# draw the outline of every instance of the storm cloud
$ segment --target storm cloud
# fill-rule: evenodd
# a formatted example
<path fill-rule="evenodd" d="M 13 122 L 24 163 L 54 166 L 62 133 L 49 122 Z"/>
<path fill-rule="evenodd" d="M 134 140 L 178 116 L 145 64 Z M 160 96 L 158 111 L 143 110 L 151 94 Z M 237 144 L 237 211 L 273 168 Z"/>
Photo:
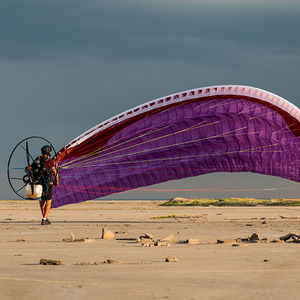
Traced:
<path fill-rule="evenodd" d="M 1 1 L 0 8 L 0 16 L 2 31 L 0 37 L 1 48 L 0 55 L 1 59 L 37 60 L 54 59 L 60 60 L 76 56 L 89 56 L 112 61 L 119 60 L 155 60 L 164 61 L 173 60 L 188 61 L 199 64 L 231 63 L 234 58 L 241 59 L 243 51 L 247 54 L 249 47 L 257 51 L 264 49 L 271 55 L 290 54 L 299 54 L 300 40 L 296 37 L 300 23 L 300 5 L 281 4 L 271 1 L 255 5 L 243 1 L 243 4 L 227 5 L 226 1 L 213 5 L 208 2 L 172 1 L 27 1 Z"/>
<path fill-rule="evenodd" d="M 89 128 L 120 112 L 155 98 L 182 90 L 216 84 L 245 84 L 269 90 L 300 106 L 299 89 L 300 51 L 300 1 L 195 1 L 166 1 L 123 1 L 119 0 L 101 1 L 57 1 L 53 0 L 25 1 L 0 1 L 0 33 L 1 129 L 1 198 L 14 198 L 7 185 L 5 170 L 7 158 L 12 148 L 20 139 L 33 134 L 47 137 L 59 148 Z M 251 182 L 248 177 L 229 175 L 226 180 L 226 186 L 278 186 L 282 188 L 281 196 L 292 197 L 299 194 L 299 185 L 277 178 L 251 174 Z M 220 175 L 211 175 L 206 177 L 170 184 L 174 186 L 201 185 L 223 186 L 225 182 Z M 257 193 L 252 196 L 274 196 L 275 194 Z"/>

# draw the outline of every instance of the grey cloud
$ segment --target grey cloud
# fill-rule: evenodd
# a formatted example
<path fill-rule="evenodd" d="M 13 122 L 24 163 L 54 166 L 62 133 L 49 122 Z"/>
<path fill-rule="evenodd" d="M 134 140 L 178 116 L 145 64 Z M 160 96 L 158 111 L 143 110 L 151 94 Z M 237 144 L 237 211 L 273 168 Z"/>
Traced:
<path fill-rule="evenodd" d="M 26 60 L 45 59 L 64 59 L 73 55 L 80 55 L 91 56 L 109 60 L 137 60 L 141 59 L 154 60 L 171 60 L 176 59 L 204 63 L 214 54 L 221 51 L 226 58 L 230 49 L 226 48 L 226 44 L 235 44 L 241 50 L 248 47 L 267 47 L 269 52 L 276 53 L 281 53 L 288 48 L 291 53 L 299 52 L 300 42 L 296 37 L 300 23 L 300 7 L 295 5 L 295 10 L 285 10 L 280 6 L 276 5 L 269 7 L 251 6 L 233 6 L 222 4 L 218 6 L 210 5 L 206 2 L 202 5 L 192 5 L 187 2 L 174 4 L 163 1 L 161 5 L 157 1 L 151 4 L 139 4 L 135 1 L 39 1 L 14 2 L 9 1 L 0 3 L 0 26 L 6 29 L 1 31 L 0 40 L 1 47 L 0 56 L 4 59 L 22 59 Z"/>
<path fill-rule="evenodd" d="M 110 117 L 134 106 L 168 94 L 192 88 L 218 84 L 245 84 L 259 87 L 278 94 L 300 106 L 298 82 L 300 63 L 299 46 L 300 4 L 293 0 L 287 1 L 230 0 L 222 1 L 179 0 L 127 1 L 116 0 L 86 1 L 28 0 L 24 1 L 2 0 L 0 4 L 0 76 L 1 88 L 0 133 L 3 146 L 0 150 L 0 185 L 2 198 L 15 198 L 7 185 L 5 170 L 9 152 L 20 139 L 30 135 L 40 135 L 50 140 L 58 149 L 83 132 Z M 247 187 L 252 186 L 282 187 L 282 191 L 254 193 L 253 196 L 293 197 L 299 193 L 299 185 L 279 178 L 245 174 L 221 176 L 214 174 L 173 184 L 177 187 L 189 185 L 194 186 L 221 185 Z M 162 197 L 150 193 L 149 197 Z M 131 193 L 129 198 L 140 194 Z M 211 193 L 209 197 L 220 196 Z M 242 195 L 238 193 L 227 196 Z"/>

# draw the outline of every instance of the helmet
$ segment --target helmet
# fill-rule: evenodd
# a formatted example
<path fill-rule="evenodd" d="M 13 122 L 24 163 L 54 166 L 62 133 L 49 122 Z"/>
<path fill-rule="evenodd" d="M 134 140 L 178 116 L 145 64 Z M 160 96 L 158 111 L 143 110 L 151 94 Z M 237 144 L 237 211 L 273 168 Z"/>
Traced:
<path fill-rule="evenodd" d="M 51 152 L 52 150 L 51 146 L 47 145 L 43 146 L 41 149 L 41 153 L 44 155 L 51 156 Z"/>

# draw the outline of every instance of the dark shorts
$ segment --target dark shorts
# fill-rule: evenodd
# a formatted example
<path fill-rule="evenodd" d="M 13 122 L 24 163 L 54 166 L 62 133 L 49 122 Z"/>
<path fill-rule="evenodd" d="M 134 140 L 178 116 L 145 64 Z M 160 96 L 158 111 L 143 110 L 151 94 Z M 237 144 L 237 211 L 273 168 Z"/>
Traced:
<path fill-rule="evenodd" d="M 51 200 L 52 198 L 52 185 L 46 185 L 44 186 L 43 184 L 43 190 L 41 198 L 41 200 Z"/>

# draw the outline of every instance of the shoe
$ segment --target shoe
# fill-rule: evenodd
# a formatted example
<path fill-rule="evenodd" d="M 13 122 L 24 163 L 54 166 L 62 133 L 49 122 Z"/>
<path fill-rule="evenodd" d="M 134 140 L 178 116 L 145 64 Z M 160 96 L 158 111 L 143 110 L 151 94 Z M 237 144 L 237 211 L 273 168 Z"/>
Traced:
<path fill-rule="evenodd" d="M 49 219 L 48 221 L 48 217 L 47 219 L 42 219 L 41 224 L 42 225 L 50 225 L 51 223 Z"/>

